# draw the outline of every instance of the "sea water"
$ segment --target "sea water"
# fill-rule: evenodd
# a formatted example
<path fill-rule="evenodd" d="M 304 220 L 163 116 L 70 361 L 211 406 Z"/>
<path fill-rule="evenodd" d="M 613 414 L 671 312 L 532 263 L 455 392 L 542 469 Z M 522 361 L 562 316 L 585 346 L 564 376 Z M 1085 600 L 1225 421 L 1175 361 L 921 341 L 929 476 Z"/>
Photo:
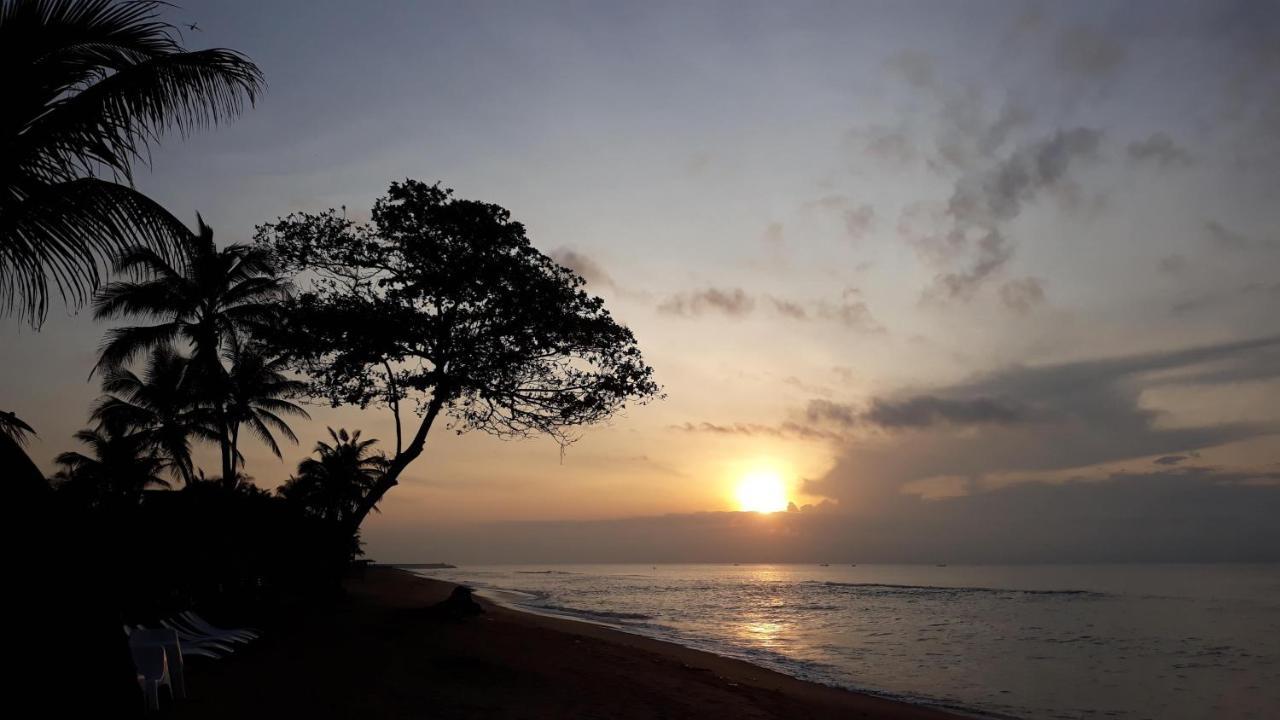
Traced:
<path fill-rule="evenodd" d="M 522 609 L 585 620 L 743 660 L 807 680 L 995 718 L 1280 718 L 1280 565 L 933 566 L 907 565 L 594 565 L 480 566 L 418 572 L 422 575 L 467 584 L 492 599 Z"/>

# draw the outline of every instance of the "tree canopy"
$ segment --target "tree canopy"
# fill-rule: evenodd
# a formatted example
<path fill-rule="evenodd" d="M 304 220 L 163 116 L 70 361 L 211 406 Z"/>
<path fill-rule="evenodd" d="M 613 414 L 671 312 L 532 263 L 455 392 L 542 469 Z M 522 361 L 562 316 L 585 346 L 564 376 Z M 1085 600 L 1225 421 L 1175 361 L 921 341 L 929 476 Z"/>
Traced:
<path fill-rule="evenodd" d="M 456 431 L 478 430 L 508 439 L 547 434 L 563 444 L 573 442 L 575 427 L 606 420 L 630 401 L 645 402 L 661 392 L 629 329 L 613 320 L 602 299 L 588 294 L 581 278 L 532 246 L 521 224 L 499 205 L 455 198 L 451 190 L 414 180 L 392 183 L 387 194 L 375 202 L 369 223 L 358 223 L 333 210 L 314 214 L 295 214 L 257 228 L 256 243 L 271 250 L 279 266 L 294 272 L 298 291 L 284 304 L 282 328 L 271 341 L 308 379 L 309 392 L 335 406 L 385 404 L 396 417 L 396 453 L 383 480 L 354 517 L 355 526 L 419 453 L 436 418 L 443 411 Z M 410 402 L 420 418 L 416 429 L 402 430 L 402 407 Z"/>

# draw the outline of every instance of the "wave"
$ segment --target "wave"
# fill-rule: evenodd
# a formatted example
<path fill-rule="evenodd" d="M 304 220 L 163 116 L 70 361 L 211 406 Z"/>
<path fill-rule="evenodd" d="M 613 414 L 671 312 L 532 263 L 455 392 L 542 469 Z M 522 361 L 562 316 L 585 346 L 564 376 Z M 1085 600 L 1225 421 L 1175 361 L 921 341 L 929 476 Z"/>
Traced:
<path fill-rule="evenodd" d="M 653 615 L 641 613 L 621 612 L 598 610 L 592 610 L 549 604 L 538 604 L 536 609 L 552 612 L 601 620 L 614 621 L 643 621 L 655 619 Z"/>
<path fill-rule="evenodd" d="M 1107 594 L 1093 591 L 1068 589 L 1064 590 L 1017 589 L 963 586 L 939 586 L 872 583 L 846 583 L 831 581 L 805 581 L 800 584 L 874 591 L 896 594 L 936 594 L 941 595 L 964 594 L 988 594 L 1046 596 L 1061 596 L 1083 598 L 1106 598 Z"/>

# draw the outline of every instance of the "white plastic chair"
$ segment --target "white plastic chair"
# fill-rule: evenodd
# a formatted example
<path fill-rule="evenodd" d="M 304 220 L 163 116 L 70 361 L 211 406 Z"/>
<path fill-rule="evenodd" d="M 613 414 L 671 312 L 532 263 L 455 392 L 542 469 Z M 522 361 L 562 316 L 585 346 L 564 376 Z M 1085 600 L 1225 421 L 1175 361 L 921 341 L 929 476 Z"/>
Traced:
<path fill-rule="evenodd" d="M 171 683 L 170 690 L 175 698 L 185 698 L 185 664 L 183 656 L 183 649 L 177 633 L 169 629 L 152 629 L 140 627 L 129 633 L 129 642 L 131 646 L 154 646 L 162 648 L 165 654 L 165 659 L 167 670 Z"/>
<path fill-rule="evenodd" d="M 131 642 L 130 647 L 137 673 L 137 679 L 142 689 L 147 709 L 154 711 L 159 711 L 159 686 L 164 685 L 172 690 L 165 649 L 159 645 Z"/>

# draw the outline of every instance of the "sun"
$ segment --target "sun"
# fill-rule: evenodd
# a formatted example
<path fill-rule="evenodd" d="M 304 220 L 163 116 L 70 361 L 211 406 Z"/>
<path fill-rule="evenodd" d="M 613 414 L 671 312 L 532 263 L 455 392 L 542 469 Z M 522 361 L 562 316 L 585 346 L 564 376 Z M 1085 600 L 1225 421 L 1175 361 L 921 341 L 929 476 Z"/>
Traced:
<path fill-rule="evenodd" d="M 735 494 L 741 511 L 767 513 L 787 510 L 788 503 L 785 484 L 777 472 L 769 470 L 758 470 L 745 475 L 737 486 Z"/>

